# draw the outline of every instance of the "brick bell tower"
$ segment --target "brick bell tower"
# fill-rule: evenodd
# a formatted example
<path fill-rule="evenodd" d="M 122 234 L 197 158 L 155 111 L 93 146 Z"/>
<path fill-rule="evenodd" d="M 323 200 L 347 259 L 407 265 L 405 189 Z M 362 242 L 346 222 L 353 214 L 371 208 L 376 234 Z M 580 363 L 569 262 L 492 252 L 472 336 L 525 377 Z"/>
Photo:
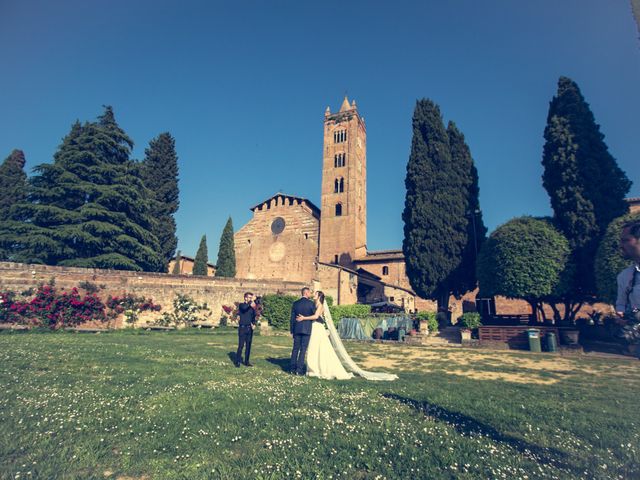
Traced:
<path fill-rule="evenodd" d="M 338 113 L 331 114 L 329 107 L 326 108 L 324 123 L 323 167 L 321 197 L 321 209 L 319 261 L 329 263 L 336 263 L 346 267 L 353 267 L 353 260 L 366 256 L 366 130 L 364 119 L 359 115 L 355 100 L 350 104 L 346 96 Z"/>

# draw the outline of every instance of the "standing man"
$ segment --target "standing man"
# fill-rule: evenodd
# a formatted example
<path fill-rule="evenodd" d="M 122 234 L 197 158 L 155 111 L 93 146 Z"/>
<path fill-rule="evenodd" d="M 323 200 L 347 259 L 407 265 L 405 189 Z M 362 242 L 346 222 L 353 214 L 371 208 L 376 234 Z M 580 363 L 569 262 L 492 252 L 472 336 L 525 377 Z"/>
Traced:
<path fill-rule="evenodd" d="M 617 287 L 616 313 L 620 319 L 619 323 L 623 325 L 619 335 L 627 344 L 629 348 L 629 353 L 634 354 L 640 358 L 640 351 L 639 347 L 640 341 L 640 219 L 623 225 L 620 241 L 620 246 L 624 256 L 635 262 L 620 272 L 617 278 Z"/>
<path fill-rule="evenodd" d="M 249 367 L 253 366 L 249 361 L 253 332 L 256 325 L 256 314 L 255 305 L 253 302 L 253 294 L 250 292 L 246 292 L 244 296 L 244 303 L 241 303 L 238 307 L 239 322 L 238 333 L 239 338 L 235 364 L 236 367 L 240 367 L 243 347 L 245 347 L 245 359 L 244 364 Z"/>
<path fill-rule="evenodd" d="M 315 304 L 311 299 L 311 292 L 308 287 L 304 287 L 301 291 L 302 298 L 293 303 L 292 308 L 290 322 L 290 332 L 293 337 L 293 346 L 290 363 L 290 373 L 304 376 L 305 358 L 312 330 L 313 320 L 296 321 L 297 315 L 312 316 L 315 312 Z"/>

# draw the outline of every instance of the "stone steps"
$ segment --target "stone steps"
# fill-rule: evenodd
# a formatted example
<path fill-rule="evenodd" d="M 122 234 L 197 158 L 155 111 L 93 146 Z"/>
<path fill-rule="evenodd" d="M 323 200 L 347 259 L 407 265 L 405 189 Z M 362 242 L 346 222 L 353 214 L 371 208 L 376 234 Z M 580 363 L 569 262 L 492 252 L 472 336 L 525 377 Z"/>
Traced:
<path fill-rule="evenodd" d="M 437 332 L 435 335 L 429 335 L 426 339 L 426 344 L 435 345 L 461 345 L 461 340 L 459 330 L 457 327 L 445 327 Z"/>

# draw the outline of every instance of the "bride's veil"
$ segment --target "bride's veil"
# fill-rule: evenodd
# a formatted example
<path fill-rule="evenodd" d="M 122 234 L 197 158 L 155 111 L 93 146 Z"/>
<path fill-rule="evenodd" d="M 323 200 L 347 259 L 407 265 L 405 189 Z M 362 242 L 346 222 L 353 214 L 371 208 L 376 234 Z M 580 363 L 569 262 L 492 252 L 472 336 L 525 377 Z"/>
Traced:
<path fill-rule="evenodd" d="M 345 368 L 350 371 L 369 380 L 388 381 L 394 380 L 398 378 L 398 375 L 380 372 L 371 372 L 361 369 L 351 358 L 347 352 L 341 340 L 333 322 L 329 308 L 325 300 L 323 304 L 323 315 L 328 329 L 331 342 L 338 357 Z"/>

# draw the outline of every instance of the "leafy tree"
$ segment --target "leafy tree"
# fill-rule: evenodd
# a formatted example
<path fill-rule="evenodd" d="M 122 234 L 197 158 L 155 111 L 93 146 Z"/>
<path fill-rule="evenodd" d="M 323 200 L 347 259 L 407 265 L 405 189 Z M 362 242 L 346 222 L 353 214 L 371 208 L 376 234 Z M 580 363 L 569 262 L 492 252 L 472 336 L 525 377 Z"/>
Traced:
<path fill-rule="evenodd" d="M 617 293 L 617 276 L 622 270 L 630 265 L 631 261 L 623 256 L 619 246 L 623 225 L 631 221 L 640 221 L 640 213 L 636 212 L 625 215 L 614 220 L 607 229 L 605 234 L 602 239 L 598 248 L 595 261 L 595 275 L 598 298 L 610 304 L 615 304 Z"/>
<path fill-rule="evenodd" d="M 413 137 L 410 157 L 407 165 L 405 206 L 403 214 L 404 228 L 403 250 L 406 261 L 408 278 L 413 289 L 420 297 L 436 299 L 440 307 L 447 308 L 450 294 L 459 295 L 475 287 L 475 265 L 476 245 L 480 246 L 486 230 L 479 214 L 477 175 L 469 150 L 462 134 L 452 122 L 445 131 L 439 107 L 430 100 L 423 99 L 417 102 L 413 118 Z M 475 236 L 473 230 L 475 224 Z"/>
<path fill-rule="evenodd" d="M 180 265 L 182 261 L 181 251 L 179 249 L 176 255 L 174 265 L 172 270 L 172 274 L 175 275 L 179 275 L 180 273 Z"/>
<path fill-rule="evenodd" d="M 542 304 L 550 297 L 561 294 L 566 287 L 564 277 L 570 252 L 568 241 L 549 221 L 530 217 L 522 217 L 511 220 L 498 228 L 491 234 L 483 246 L 478 259 L 477 272 L 480 288 L 485 296 L 501 295 L 510 298 L 519 298 L 529 302 L 534 313 L 538 310 L 544 315 Z"/>
<path fill-rule="evenodd" d="M 178 160 L 175 148 L 175 141 L 169 132 L 164 132 L 150 142 L 149 146 L 145 151 L 145 158 L 141 165 L 141 174 L 144 184 L 154 195 L 154 200 L 151 204 L 151 215 L 157 220 L 154 224 L 153 232 L 160 243 L 160 251 L 167 266 L 174 255 L 178 241 L 176 234 L 176 222 L 174 216 L 178 209 L 179 203 L 178 197 L 179 193 L 178 184 Z"/>
<path fill-rule="evenodd" d="M 234 240 L 234 231 L 231 217 L 229 217 L 221 235 L 215 276 L 220 277 L 235 277 L 236 273 L 236 262 Z"/>
<path fill-rule="evenodd" d="M 192 274 L 200 276 L 208 276 L 208 251 L 206 241 L 206 235 L 203 235 L 200 242 L 199 247 L 197 251 L 194 263 Z"/>
<path fill-rule="evenodd" d="M 554 215 L 554 222 L 568 240 L 572 251 L 570 266 L 573 272 L 569 288 L 564 296 L 555 300 L 565 304 L 564 320 L 572 320 L 583 302 L 595 301 L 594 256 L 599 242 L 606 228 L 613 219 L 625 213 L 628 207 L 624 199 L 632 184 L 609 152 L 593 114 L 575 82 L 562 76 L 558 83 L 558 90 L 550 104 L 544 136 L 545 140 L 543 155 L 543 185 L 549 194 Z"/>
<path fill-rule="evenodd" d="M 156 237 L 151 232 L 154 220 L 150 214 L 149 199 L 151 195 L 139 177 L 138 166 L 129 157 L 133 143 L 116 122 L 111 107 L 107 107 L 97 122 L 75 123 L 54 156 L 54 163 L 36 166 L 36 175 L 31 179 L 30 201 L 13 206 L 11 219 L 0 226 L 0 247 L 9 246 L 14 250 L 13 259 L 20 262 L 112 269 L 158 271 L 164 268 Z"/>

